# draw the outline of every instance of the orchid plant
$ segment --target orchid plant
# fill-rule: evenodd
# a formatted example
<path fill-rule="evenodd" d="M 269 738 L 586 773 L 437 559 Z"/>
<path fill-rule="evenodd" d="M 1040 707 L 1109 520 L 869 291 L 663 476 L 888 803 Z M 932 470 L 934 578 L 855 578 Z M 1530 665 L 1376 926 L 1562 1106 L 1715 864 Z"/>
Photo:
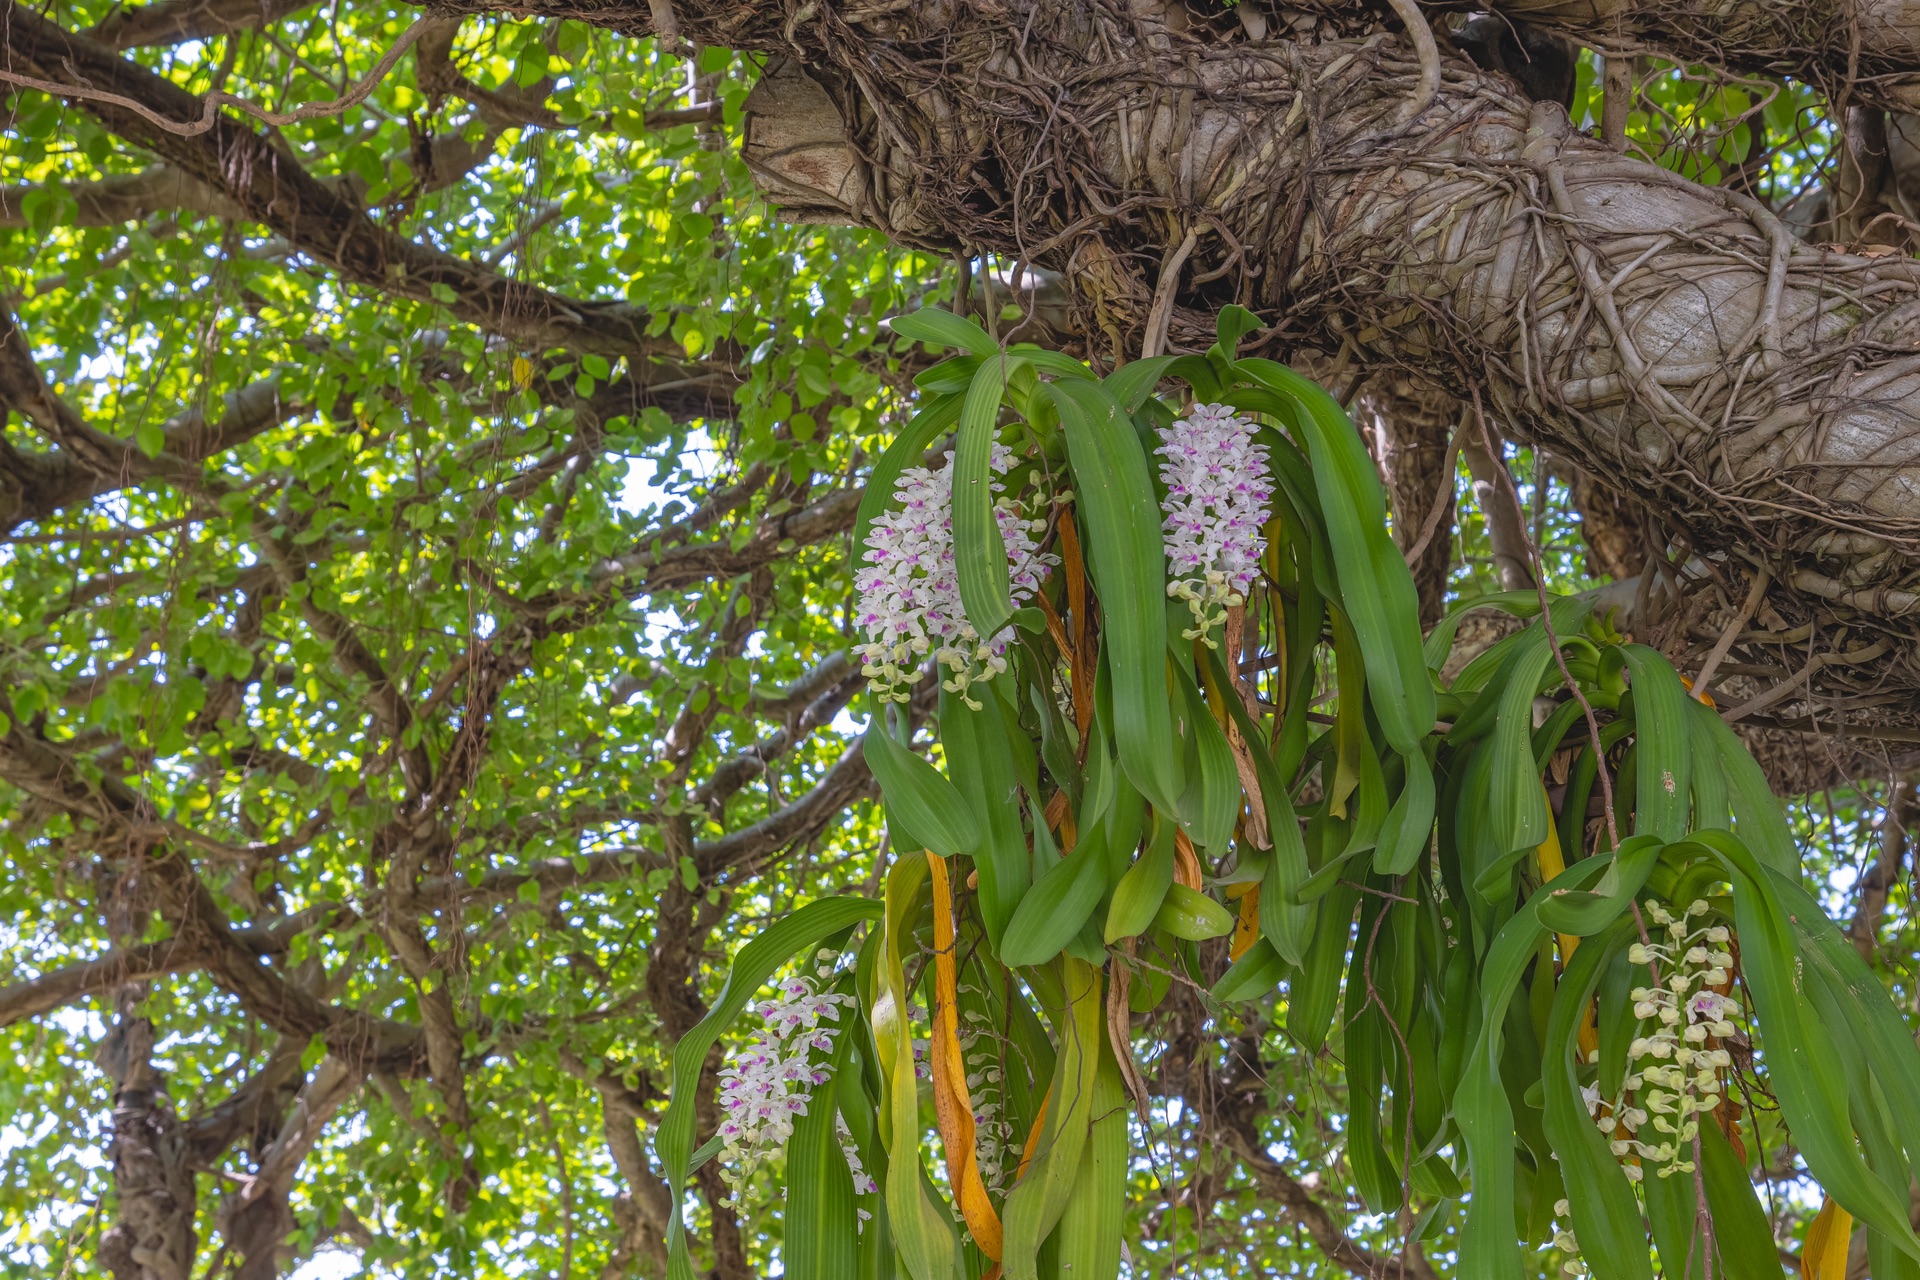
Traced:
<path fill-rule="evenodd" d="M 1462 1276 L 1518 1280 L 1532 1248 L 1572 1274 L 1778 1279 L 1781 1266 L 1746 1167 L 1762 1155 L 1742 1099 L 1768 1094 L 1834 1208 L 1861 1221 L 1878 1276 L 1920 1268 L 1905 1192 L 1920 1163 L 1920 1055 L 1883 990 L 1800 885 L 1792 833 L 1744 746 L 1659 653 L 1617 632 L 1587 599 L 1516 593 L 1471 601 L 1424 636 L 1370 457 L 1338 404 L 1290 368 L 1236 353 L 1253 317 L 1228 307 L 1210 352 L 1139 360 L 1101 378 L 1077 360 L 1031 345 L 1002 346 L 967 320 L 929 310 L 893 321 L 899 332 L 961 352 L 919 376 L 923 405 L 874 469 L 856 527 L 859 648 L 873 691 L 863 753 L 880 785 L 894 857 L 882 899 L 821 899 L 777 920 L 741 950 L 714 1012 L 681 1045 L 658 1151 L 677 1194 L 697 1161 L 717 1155 L 737 1178 L 784 1143 L 787 1275 L 935 1280 L 1115 1280 L 1121 1265 L 1122 1203 L 1150 1133 L 1150 1091 L 1135 1060 L 1166 1010 L 1260 1009 L 1310 1052 L 1338 1049 L 1345 1077 L 1344 1160 L 1365 1205 L 1420 1236 L 1454 1221 Z M 722 1075 L 722 1129 L 696 1153 L 691 1097 L 709 1047 L 762 983 L 818 947 L 817 979 L 793 977 Z M 1462 613 L 1501 608 L 1528 623 L 1441 679 Z M 670 1242 L 675 1280 L 692 1277 L 677 1219 Z"/>

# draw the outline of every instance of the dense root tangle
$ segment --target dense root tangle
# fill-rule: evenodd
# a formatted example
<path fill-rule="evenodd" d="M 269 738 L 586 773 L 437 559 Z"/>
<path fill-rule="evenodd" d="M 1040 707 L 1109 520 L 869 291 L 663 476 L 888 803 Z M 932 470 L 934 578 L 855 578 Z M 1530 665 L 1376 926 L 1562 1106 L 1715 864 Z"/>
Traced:
<path fill-rule="evenodd" d="M 1276 356 L 1306 346 L 1424 371 L 1464 398 L 1476 390 L 1501 429 L 1534 440 L 1671 515 L 1696 552 L 1725 556 L 1734 577 L 1757 561 L 1773 573 L 1769 615 L 1788 631 L 1813 622 L 1823 644 L 1841 622 L 1888 642 L 1844 687 L 1815 672 L 1806 689 L 1904 720 L 1900 695 L 1920 687 L 1912 637 L 1920 594 L 1920 264 L 1901 257 L 1854 257 L 1801 246 L 1769 211 L 1738 193 L 1696 186 L 1577 134 L 1557 104 L 1534 104 L 1458 57 L 1448 57 L 1438 94 L 1414 119 L 1402 120 L 1422 70 L 1391 11 L 1245 13 L 1163 0 L 920 4 L 677 0 L 683 35 L 770 54 L 768 80 L 750 106 L 746 157 L 788 216 L 867 224 L 906 244 L 1005 254 L 1064 274 L 1096 359 L 1136 355 L 1166 265 L 1174 279 L 1168 349 L 1205 346 L 1219 305 L 1239 301 L 1274 323 L 1258 342 Z M 603 25 L 645 27 L 639 11 L 568 9 Z"/>

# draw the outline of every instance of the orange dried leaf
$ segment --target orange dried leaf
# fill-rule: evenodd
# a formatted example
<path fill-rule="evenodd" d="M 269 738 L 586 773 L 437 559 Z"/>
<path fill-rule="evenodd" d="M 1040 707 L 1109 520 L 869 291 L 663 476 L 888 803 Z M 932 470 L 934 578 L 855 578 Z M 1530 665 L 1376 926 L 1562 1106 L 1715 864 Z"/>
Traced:
<path fill-rule="evenodd" d="M 929 852 L 934 911 L 935 972 L 933 1023 L 930 1050 L 935 1108 L 947 1161 L 949 1181 L 975 1243 L 990 1258 L 998 1262 L 1002 1248 L 1002 1224 L 989 1199 L 979 1172 L 973 1109 L 967 1084 L 964 1054 L 958 1036 L 956 928 L 950 883 L 945 858 Z"/>
<path fill-rule="evenodd" d="M 1041 1136 L 1043 1132 L 1053 1094 L 1053 1087 L 1050 1082 L 1048 1090 L 1044 1095 L 1023 1148 L 1022 1157 L 1017 1169 L 1016 1178 L 1024 1176 L 1036 1154 Z"/>
<path fill-rule="evenodd" d="M 1175 835 L 1176 862 L 1174 881 L 1198 893 L 1202 887 L 1202 869 L 1193 845 L 1184 831 L 1177 831 Z"/>
<path fill-rule="evenodd" d="M 1071 811 L 1071 801 L 1065 790 L 1055 792 L 1046 804 L 1043 815 L 1048 827 L 1058 832 L 1062 852 L 1070 852 L 1076 844 L 1077 834 Z"/>
<path fill-rule="evenodd" d="M 1069 506 L 1062 511 L 1057 525 L 1062 553 L 1062 567 L 1066 577 L 1068 607 L 1072 616 L 1073 646 L 1068 652 L 1076 727 L 1080 741 L 1080 758 L 1084 759 L 1093 708 L 1093 683 L 1097 657 L 1092 641 L 1084 562 L 1072 510 Z"/>

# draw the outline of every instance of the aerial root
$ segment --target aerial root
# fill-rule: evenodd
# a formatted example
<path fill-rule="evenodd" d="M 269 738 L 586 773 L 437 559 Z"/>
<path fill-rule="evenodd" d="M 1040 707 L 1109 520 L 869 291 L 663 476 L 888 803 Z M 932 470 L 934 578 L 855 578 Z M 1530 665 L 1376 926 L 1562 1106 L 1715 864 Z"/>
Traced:
<path fill-rule="evenodd" d="M 1421 69 L 1419 82 L 1414 95 L 1400 110 L 1397 123 L 1403 124 L 1418 118 L 1434 100 L 1440 87 L 1442 71 L 1439 49 L 1429 23 L 1415 0 L 1390 0 L 1391 5 L 1404 24 L 1415 47 Z"/>

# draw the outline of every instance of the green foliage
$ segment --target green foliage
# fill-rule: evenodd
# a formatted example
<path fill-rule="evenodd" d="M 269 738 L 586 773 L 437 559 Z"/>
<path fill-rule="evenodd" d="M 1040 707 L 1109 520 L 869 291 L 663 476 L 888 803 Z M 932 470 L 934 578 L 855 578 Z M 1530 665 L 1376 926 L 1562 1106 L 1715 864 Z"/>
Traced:
<path fill-rule="evenodd" d="M 526 347 L 453 317 L 460 290 L 438 282 L 421 299 L 341 281 L 317 244 L 282 241 L 204 192 L 98 217 L 91 184 L 152 173 L 155 162 L 77 106 L 15 93 L 1 163 L 0 285 L 34 365 L 112 461 L 0 543 L 0 944 L 13 984 L 0 993 L 0 1268 L 23 1277 L 95 1273 L 127 1201 L 108 1147 L 128 1028 L 150 1020 L 164 1098 L 152 1118 L 192 1137 L 201 1274 L 238 1264 L 228 1215 L 309 1079 L 346 1060 L 364 1069 L 285 1186 L 287 1266 L 333 1250 L 377 1276 L 664 1274 L 668 1242 L 646 1215 L 695 1155 L 684 1033 L 747 998 L 789 923 L 843 892 L 875 899 L 894 853 L 895 964 L 862 950 L 861 990 L 922 999 L 927 897 L 908 844 L 972 851 L 966 1007 L 1004 1021 L 1025 1066 L 1004 1104 L 1023 1137 L 1056 1077 L 1092 1104 L 1053 1111 L 1042 1195 L 1021 1195 L 1034 1266 L 1111 1272 L 1121 1236 L 1140 1274 L 1321 1274 L 1328 1265 L 1241 1147 L 1300 1179 L 1356 1243 L 1390 1253 L 1410 1229 L 1444 1271 L 1458 1255 L 1463 1151 L 1445 1101 L 1471 1049 L 1461 1024 L 1387 1016 L 1479 998 L 1457 930 L 1480 948 L 1540 877 L 1522 847 L 1497 910 L 1464 877 L 1390 904 L 1380 891 L 1453 855 L 1425 843 L 1430 818 L 1447 830 L 1484 752 L 1432 740 L 1383 509 L 1322 401 L 1275 365 L 1231 394 L 1274 397 L 1287 536 L 1273 570 L 1288 611 L 1278 667 L 1255 679 L 1277 722 L 1230 696 L 1217 653 L 1176 653 L 1170 694 L 1157 493 L 1138 439 L 1170 372 L 1215 395 L 1251 318 L 1229 307 L 1210 356 L 1133 362 L 1099 383 L 1058 352 L 1023 348 L 1024 371 L 944 311 L 944 265 L 859 232 L 783 225 L 759 197 L 731 142 L 757 67 L 712 48 L 693 65 L 573 21 L 467 19 L 449 55 L 476 93 L 436 88 L 411 54 L 360 109 L 279 129 L 285 153 L 365 206 L 379 227 L 567 299 L 640 308 L 650 345 L 622 357 Z M 1111 660 L 1082 777 L 1076 727 L 1035 681 L 941 708 L 933 763 L 849 714 L 852 556 L 899 472 L 952 432 L 974 385 L 1012 399 L 1050 463 L 1072 474 Z M 843 1040 L 834 1099 L 871 1174 L 914 1205 L 914 1222 L 855 1227 L 859 1275 L 890 1276 L 896 1243 L 979 1274 L 981 1258 L 952 1237 L 931 1103 L 913 1077 L 910 1013 L 893 1042 Z M 379 4 L 301 8 L 260 29 L 126 51 L 128 61 L 196 94 L 212 84 L 276 107 L 337 97 L 420 13 Z M 1722 806 L 1761 863 L 1798 854 L 1837 914 L 1879 807 L 1871 787 L 1811 799 L 1775 832 L 1763 783 L 1725 727 L 1689 703 L 1694 815 Z M 843 1155 L 818 1121 L 743 1190 L 740 1248 L 756 1274 L 845 1274 Z M 1630 134 L 1666 165 L 1713 180 L 1752 154 L 1751 108 L 1770 92 L 1650 68 Z M 1872 1034 L 1843 1070 L 1906 1099 L 1882 984 L 1913 1006 L 1912 915 L 1896 909 L 1870 972 L 1818 931 L 1795 936 L 1825 999 Z M 1135 1120 L 1085 974 L 1128 937 L 1140 1070 L 1209 1083 Z M 92 958 L 164 948 L 221 920 L 241 950 L 94 982 L 50 1010 L 14 1004 Z M 1771 196 L 1812 180 L 1827 145 L 1805 89 L 1790 85 L 1761 108 Z M 1523 449 L 1516 459 L 1553 589 L 1590 587 L 1561 477 Z M 1441 719 L 1483 704 L 1504 759 L 1552 766 L 1582 726 L 1563 717 L 1550 743 L 1476 695 L 1502 686 L 1491 667 L 1438 696 Z M 1243 777 L 1219 749 L 1246 745 L 1275 847 L 1264 861 L 1221 831 Z M 1598 705 L 1625 718 L 1611 637 L 1571 624 L 1560 633 Z M 1542 1098 L 1511 1076 L 1524 1166 L 1565 1116 L 1566 1082 L 1539 1068 Z M 1538 944 L 1507 1028 L 1566 1050 L 1570 1004 L 1544 1005 Z M 993 798 L 1044 790 L 1100 816 L 1064 861 L 1045 822 Z M 1493 591 L 1484 525 L 1463 485 L 1454 597 Z M 723 1218 L 703 1168 L 683 1207 L 693 1266 L 712 1267 Z M 1741 1246 L 1757 1235 L 1739 1170 L 1713 1147 L 1711 1193 Z M 1818 1200 L 1794 1163 L 1767 1211 L 1781 1240 Z M 1887 1184 L 1912 1133 L 1862 1133 L 1867 1178 Z M 65 455 L 10 397 L 6 445 L 33 458 Z M 1553 824 L 1570 850 L 1586 834 L 1591 758 Z M 1504 772 L 1507 842 L 1537 833 L 1539 808 Z M 1217 934 L 1246 884 L 1260 889 L 1240 959 Z M 103 0 L 61 0 L 46 16 L 81 31 L 118 11 Z M 1748 1163 L 1795 1137 L 1763 1096 Z M 1173 882 L 1176 831 L 1208 859 L 1201 890 Z M 1044 963 L 996 988 L 989 967 L 1025 942 Z M 1354 816 L 1333 816 L 1315 785 L 1353 772 Z M 884 812 L 846 767 L 883 750 Z M 929 370 L 926 346 L 957 341 L 978 359 Z M 453 1025 L 435 1066 L 422 1030 L 443 1006 Z M 998 609 L 1000 583 L 968 575 L 969 608 Z M 484 93 L 525 98 L 518 123 L 475 104 Z M 1017 609 L 1023 655 L 1053 643 Z M 927 1173 L 887 1157 L 925 1144 Z M 1552 1205 L 1530 1187 L 1530 1230 Z"/>
<path fill-rule="evenodd" d="M 695 78 L 644 43 L 562 22 L 465 23 L 452 61 L 482 89 L 524 88 L 576 129 L 499 128 L 461 97 L 426 92 L 406 59 L 357 112 L 284 128 L 285 145 L 318 176 L 350 179 L 381 225 L 568 297 L 634 304 L 686 356 L 690 391 L 655 393 L 657 362 L 518 348 L 448 318 L 444 285 L 424 304 L 338 283 L 311 255 L 252 224 L 160 205 L 122 226 L 74 227 L 75 190 L 154 164 L 79 113 L 32 93 L 15 97 L 0 181 L 33 187 L 20 228 L 0 232 L 0 279 L 49 388 L 105 438 L 187 461 L 179 484 L 132 477 L 16 530 L 0 553 L 0 708 L 7 716 L 0 948 L 15 981 L 179 932 L 179 904 L 149 890 L 134 850 L 187 861 L 235 929 L 274 930 L 273 975 L 417 1035 L 427 989 L 451 991 L 464 1101 L 407 1055 L 376 1066 L 294 1179 L 295 1253 L 349 1246 L 381 1274 L 500 1274 L 529 1263 L 584 1274 L 646 1250 L 607 1126 L 650 1134 L 668 1081 L 668 1048 L 643 994 L 662 901 L 732 913 L 727 937 L 753 932 L 805 895 L 860 882 L 880 838 L 877 815 L 839 803 L 762 837 L 753 828 L 827 778 L 844 751 L 833 667 L 792 706 L 765 705 L 843 649 L 844 521 L 782 539 L 782 517 L 835 500 L 847 476 L 892 433 L 902 354 L 878 320 L 937 285 L 929 265 L 860 233 L 791 228 L 772 218 L 725 136 L 756 71 L 714 55 Z M 171 1115 L 201 1127 L 246 1082 L 344 1050 L 346 1034 L 274 1025 L 195 963 L 2 1032 L 0 1267 L 22 1276 L 91 1270 L 118 1210 L 102 1137 L 113 1085 L 94 1053 L 121 1008 L 152 1020 Z M 192 90 L 231 52 L 227 90 L 273 104 L 334 97 L 418 16 L 417 10 L 361 6 L 303 9 L 279 27 L 127 56 Z M 222 1239 L 218 1216 L 290 1104 L 298 1070 L 253 1135 L 236 1131 L 199 1158 L 201 1267 Z M 422 139 L 477 147 L 474 168 L 427 183 L 415 160 Z M 719 119 L 654 127 L 645 112 L 712 102 Z M 72 792 L 37 793 L 30 766 L 43 743 Z M 236 424 L 250 390 L 279 403 L 263 424 L 213 439 Z M 9 446 L 45 454 L 51 443 L 17 413 L 5 425 Z M 696 996 L 713 988 L 702 931 L 684 962 Z M 60 4 L 50 17 L 85 29 L 113 6 Z M 664 577 L 647 565 L 677 545 L 700 556 Z M 741 833 L 753 844 L 744 864 L 707 851 Z M 429 957 L 420 973 L 398 954 L 416 928 Z M 747 1248 L 765 1260 L 780 1242 L 754 1235 Z M 823 695 L 824 723 L 799 719 Z"/>
<path fill-rule="evenodd" d="M 1068 367 L 1049 385 L 1004 375 L 1025 353 L 955 357 L 971 379 L 950 476 L 957 591 L 979 644 L 1022 631 L 1012 670 L 948 682 L 942 724 L 1015 688 L 1034 694 L 1016 732 L 1044 739 L 1043 706 L 1066 688 L 1104 690 L 1073 754 L 1048 757 L 1011 789 L 981 787 L 977 752 L 947 753 L 948 780 L 876 724 L 867 739 L 884 797 L 900 816 L 883 934 L 888 980 L 863 1007 L 893 1059 L 889 1175 L 874 1204 L 897 1228 L 899 1270 L 917 1280 L 975 1276 L 980 1257 L 1020 1280 L 1119 1276 L 1126 1080 L 1147 1117 L 1135 1052 L 1181 1031 L 1161 986 L 1126 994 L 1153 961 L 1192 973 L 1192 942 L 1237 934 L 1205 1011 L 1282 996 L 1297 1039 L 1316 1049 L 1334 1030 L 1344 1047 L 1346 1168 L 1366 1209 L 1428 1224 L 1458 1215 L 1461 1274 L 1520 1279 L 1549 1240 L 1573 1273 L 1650 1277 L 1650 1250 L 1666 1271 L 1778 1277 L 1778 1256 L 1751 1236 L 1767 1219 L 1752 1182 L 1736 1091 L 1769 1093 L 1814 1179 L 1864 1226 L 1875 1257 L 1920 1259 L 1905 1210 L 1907 1181 L 1920 1166 L 1920 1060 L 1888 995 L 1803 891 L 1784 811 L 1768 797 L 1729 807 L 1752 762 L 1694 726 L 1704 709 L 1657 650 L 1625 641 L 1580 598 L 1514 595 L 1491 602 L 1532 622 L 1476 657 L 1452 683 L 1440 680 L 1461 610 L 1421 648 L 1411 577 L 1385 533 L 1382 491 L 1355 429 L 1326 394 L 1281 365 L 1233 359 L 1229 317 L 1207 362 L 1178 360 L 1102 383 Z M 1174 644 L 1153 601 L 1188 597 L 1158 539 L 1160 509 L 1177 497 L 1146 473 L 1141 441 L 1209 394 L 1256 415 L 1277 476 L 1312 477 L 1271 510 L 1254 585 L 1192 607 L 1197 624 Z M 994 522 L 961 509 L 991 478 L 972 434 L 1025 447 L 1011 509 L 1052 509 L 1065 564 L 1027 608 L 978 566 L 1006 566 L 1009 553 Z M 1054 1013 L 1051 1081 L 979 1027 L 957 1034 L 950 949 L 964 949 L 1006 999 Z M 1270 759 L 1289 712 L 1277 655 L 1322 648 L 1321 613 L 1300 608 L 1311 579 L 1330 618 L 1335 714 L 1286 775 Z M 950 892 L 949 870 L 1006 858 L 978 852 L 977 826 L 991 809 L 1026 825 L 1033 878 L 997 939 L 970 898 Z M 953 1209 L 930 1208 L 901 1052 L 917 986 L 927 1004 L 933 1094 Z M 1246 817 L 1297 820 L 1266 805 L 1266 787 L 1306 798 L 1307 878 L 1271 876 L 1278 855 Z M 969 1089 L 1011 1077 L 1052 1104 L 980 1136 Z M 1587 789 L 1566 787 L 1556 814 L 1546 783 L 1588 761 L 1613 809 L 1589 816 Z M 1202 885 L 1238 885 L 1267 937 L 1246 933 Z M 922 311 L 907 327 L 975 351 L 986 336 Z M 1029 1134 L 1014 1184 L 989 1189 L 970 1169 L 1009 1161 L 1022 1129 Z M 936 957 L 909 981 L 901 957 L 930 932 Z M 931 1224 L 950 1215 L 968 1226 L 964 1252 Z M 876 564 L 903 554 L 905 544 L 875 538 Z M 1117 1126 L 1087 1128 L 1087 1099 Z M 1156 401 L 1156 377 L 1188 382 Z M 969 825 L 967 797 L 991 797 Z"/>

